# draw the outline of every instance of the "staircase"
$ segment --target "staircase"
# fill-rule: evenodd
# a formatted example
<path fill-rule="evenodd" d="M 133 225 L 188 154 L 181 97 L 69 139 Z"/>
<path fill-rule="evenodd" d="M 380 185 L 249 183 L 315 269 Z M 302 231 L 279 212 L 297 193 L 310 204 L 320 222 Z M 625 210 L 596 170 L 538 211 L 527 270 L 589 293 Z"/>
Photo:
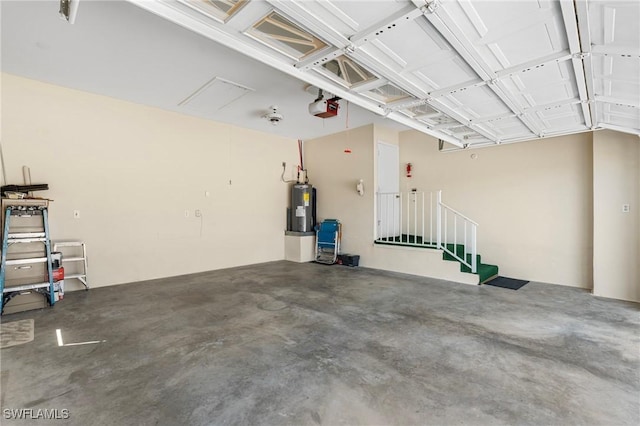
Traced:
<path fill-rule="evenodd" d="M 475 274 L 479 275 L 479 283 L 481 284 L 497 276 L 499 272 L 499 269 L 497 265 L 485 264 L 481 262 L 481 254 L 476 254 L 476 262 L 477 268 Z M 450 261 L 454 261 L 460 263 L 460 272 L 472 273 L 470 267 L 460 262 L 452 255 L 445 251 L 443 253 L 443 260 Z M 448 250 L 457 253 L 458 257 L 463 257 L 464 247 L 462 244 L 455 244 L 455 248 L 453 244 L 447 244 Z M 471 263 L 471 254 L 467 254 L 467 263 Z"/>
<path fill-rule="evenodd" d="M 378 237 L 375 241 L 376 244 L 383 244 L 438 249 L 443 251 L 442 258 L 446 261 L 455 261 L 459 263 L 461 272 L 475 274 L 479 276 L 480 285 L 498 275 L 498 266 L 482 263 L 481 258 L 477 251 L 477 232 L 478 224 L 461 213 L 442 202 L 442 190 L 434 193 L 420 193 L 413 191 L 409 193 L 377 193 L 378 223 Z"/>
<path fill-rule="evenodd" d="M 448 252 L 443 250 L 442 260 L 447 261 L 451 261 L 459 263 L 461 272 L 475 274 L 479 276 L 479 284 L 482 284 L 499 275 L 499 267 L 496 265 L 482 263 L 480 254 L 476 254 L 476 272 L 472 272 L 471 267 L 466 265 L 461 262 Z M 436 242 L 423 241 L 420 236 L 401 235 L 391 239 L 375 240 L 376 244 L 403 246 L 419 247 L 432 249 L 437 248 Z M 458 257 L 464 258 L 464 245 L 460 244 L 447 244 L 446 247 L 448 251 L 456 253 Z M 471 254 L 466 254 L 466 262 L 471 265 Z"/>

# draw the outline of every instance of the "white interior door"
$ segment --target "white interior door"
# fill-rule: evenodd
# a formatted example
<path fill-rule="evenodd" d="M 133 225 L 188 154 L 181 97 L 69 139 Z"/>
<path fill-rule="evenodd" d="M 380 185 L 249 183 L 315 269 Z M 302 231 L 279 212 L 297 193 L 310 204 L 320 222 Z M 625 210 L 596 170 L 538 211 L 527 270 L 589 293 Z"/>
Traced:
<path fill-rule="evenodd" d="M 399 179 L 400 172 L 399 153 L 399 146 L 390 144 L 379 142 L 377 144 L 377 214 L 377 238 L 392 238 L 400 235 L 400 207 L 399 190 L 400 186 Z"/>

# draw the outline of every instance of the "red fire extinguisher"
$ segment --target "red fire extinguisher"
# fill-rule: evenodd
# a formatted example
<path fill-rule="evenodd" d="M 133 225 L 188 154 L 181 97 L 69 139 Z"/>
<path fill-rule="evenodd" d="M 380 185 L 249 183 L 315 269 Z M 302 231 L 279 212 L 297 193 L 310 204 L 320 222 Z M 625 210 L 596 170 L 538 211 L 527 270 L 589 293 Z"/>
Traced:
<path fill-rule="evenodd" d="M 412 165 L 411 163 L 407 163 L 406 166 L 406 176 L 407 178 L 411 178 L 412 176 Z"/>

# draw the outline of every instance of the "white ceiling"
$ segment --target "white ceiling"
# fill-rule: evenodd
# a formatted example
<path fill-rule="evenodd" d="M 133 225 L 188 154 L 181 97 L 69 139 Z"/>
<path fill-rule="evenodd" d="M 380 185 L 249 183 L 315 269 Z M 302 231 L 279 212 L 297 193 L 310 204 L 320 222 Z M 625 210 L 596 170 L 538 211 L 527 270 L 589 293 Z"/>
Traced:
<path fill-rule="evenodd" d="M 307 107 L 317 96 L 304 90 L 307 84 L 275 69 L 147 12 L 127 2 L 83 0 L 79 5 L 76 23 L 70 25 L 58 17 L 58 1 L 11 1 L 1 0 L 2 71 L 54 84 L 223 122 L 293 138 L 312 138 L 375 122 L 407 130 L 393 121 L 342 101 L 340 116 L 325 120 L 309 115 Z M 209 105 L 199 97 L 183 106 L 178 104 L 215 77 L 228 80 L 255 90 L 224 107 L 218 99 L 210 99 Z M 278 106 L 285 120 L 274 127 L 261 117 L 273 103 Z M 221 97 L 227 96 L 223 89 Z"/>
<path fill-rule="evenodd" d="M 130 3 L 81 1 L 75 25 L 57 19 L 57 2 L 2 2 L 2 67 L 4 71 L 79 89 L 298 138 L 310 138 L 373 122 L 397 123 L 429 133 L 456 146 L 478 147 L 578 132 L 604 127 L 640 135 L 640 1 L 538 0 L 487 1 L 363 0 L 252 0 L 225 21 L 207 12 L 205 0 L 158 1 L 130 0 Z M 327 47 L 301 58 L 292 50 L 284 52 L 273 47 L 268 38 L 259 40 L 251 28 L 273 11 Z M 315 97 L 304 90 L 305 82 L 321 87 L 343 98 L 341 116 L 325 120 L 308 115 L 307 106 Z M 336 57 L 346 57 L 374 80 L 351 86 L 325 69 Z M 260 117 L 269 105 L 277 103 L 286 120 L 275 128 Z M 385 103 L 375 93 L 388 88 L 406 98 Z M 210 81 L 211 89 L 185 103 L 187 98 Z M 226 80 L 254 90 L 244 90 L 224 84 Z"/>

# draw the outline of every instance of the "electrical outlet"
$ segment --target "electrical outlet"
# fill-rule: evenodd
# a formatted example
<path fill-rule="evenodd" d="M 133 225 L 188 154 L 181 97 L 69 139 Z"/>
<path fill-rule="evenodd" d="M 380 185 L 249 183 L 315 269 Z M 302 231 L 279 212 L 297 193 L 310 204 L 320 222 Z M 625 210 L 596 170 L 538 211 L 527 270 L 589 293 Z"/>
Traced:
<path fill-rule="evenodd" d="M 73 212 L 73 216 L 75 219 L 79 219 L 80 217 L 80 211 L 78 210 L 74 210 Z"/>
<path fill-rule="evenodd" d="M 286 162 L 283 161 L 282 163 L 282 167 L 286 168 Z"/>
<path fill-rule="evenodd" d="M 622 211 L 623 213 L 627 213 L 630 212 L 630 205 L 628 204 L 623 204 L 622 207 Z"/>
<path fill-rule="evenodd" d="M 201 217 L 201 210 L 195 210 L 195 217 Z"/>

